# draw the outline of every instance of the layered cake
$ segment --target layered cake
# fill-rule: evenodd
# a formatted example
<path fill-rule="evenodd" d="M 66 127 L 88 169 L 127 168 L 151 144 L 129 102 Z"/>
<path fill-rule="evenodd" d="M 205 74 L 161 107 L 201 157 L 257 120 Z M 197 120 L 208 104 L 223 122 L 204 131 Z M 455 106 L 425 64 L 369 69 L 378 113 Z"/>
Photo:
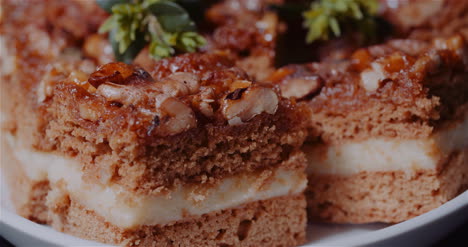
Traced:
<path fill-rule="evenodd" d="M 112 61 L 112 57 L 97 56 L 88 42 L 106 15 L 90 1 L 49 1 L 47 5 L 39 1 L 5 1 L 2 6 L 1 47 L 2 172 L 9 185 L 13 202 L 18 214 L 34 221 L 51 225 L 54 229 L 80 237 L 110 244 L 131 246 L 291 246 L 301 244 L 305 240 L 306 204 L 303 192 L 306 187 L 305 158 L 300 148 L 307 135 L 305 125 L 308 109 L 280 96 L 276 88 L 257 84 L 224 52 L 192 53 L 158 61 L 149 68 Z"/>
<path fill-rule="evenodd" d="M 349 59 L 331 63 L 313 63 L 305 65 L 290 65 L 276 71 L 269 79 L 282 87 L 282 94 L 307 104 L 311 110 L 309 142 L 304 147 L 309 163 L 308 168 L 309 186 L 307 192 L 309 218 L 332 222 L 358 223 L 373 222 L 399 222 L 429 211 L 443 204 L 468 188 L 468 47 L 461 34 L 444 39 L 436 39 L 431 42 L 416 40 L 393 40 L 384 44 L 356 50 Z"/>

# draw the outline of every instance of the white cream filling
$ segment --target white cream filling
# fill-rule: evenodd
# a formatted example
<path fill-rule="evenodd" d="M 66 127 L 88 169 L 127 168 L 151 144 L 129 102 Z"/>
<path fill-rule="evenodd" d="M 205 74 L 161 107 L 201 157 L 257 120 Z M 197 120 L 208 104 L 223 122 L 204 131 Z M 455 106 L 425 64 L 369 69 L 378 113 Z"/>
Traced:
<path fill-rule="evenodd" d="M 375 172 L 376 171 L 390 171 L 403 170 L 410 173 L 423 169 L 435 169 L 440 161 L 447 157 L 452 151 L 461 150 L 468 147 L 468 116 L 464 121 L 444 130 L 438 131 L 428 138 L 400 140 L 393 140 L 389 138 L 373 138 L 359 142 L 353 142 L 336 145 L 307 145 L 304 150 L 307 156 L 309 165 L 308 165 L 307 173 L 326 174 L 349 175 L 365 171 Z"/>
<path fill-rule="evenodd" d="M 0 72 L 5 76 L 11 75 L 16 69 L 16 57 L 12 55 L 9 51 L 9 48 L 7 47 L 7 43 L 6 39 L 4 35 L 0 35 L 0 58 L 1 56 L 0 63 Z"/>
<path fill-rule="evenodd" d="M 117 226 L 126 228 L 139 225 L 149 225 L 164 224 L 183 219 L 191 215 L 200 215 L 214 211 L 238 206 L 245 203 L 281 196 L 300 193 L 305 189 L 307 182 L 305 175 L 301 172 L 281 169 L 254 174 L 244 174 L 226 178 L 216 185 L 208 185 L 177 186 L 169 192 L 162 192 L 157 195 L 145 196 L 139 195 L 126 191 L 118 185 L 104 186 L 86 183 L 82 179 L 82 172 L 77 161 L 48 153 L 44 153 L 16 147 L 14 155 L 22 164 L 29 177 L 36 180 L 49 179 L 52 184 L 59 182 L 65 184 L 65 188 L 72 198 L 87 208 L 102 216 L 109 222 Z M 10 138 L 10 146 L 14 139 Z"/>

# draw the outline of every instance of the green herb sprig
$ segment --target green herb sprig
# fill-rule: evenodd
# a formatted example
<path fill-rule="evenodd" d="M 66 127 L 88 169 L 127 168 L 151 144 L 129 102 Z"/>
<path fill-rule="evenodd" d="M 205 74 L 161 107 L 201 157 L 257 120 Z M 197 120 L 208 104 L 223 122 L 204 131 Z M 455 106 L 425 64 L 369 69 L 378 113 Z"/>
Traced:
<path fill-rule="evenodd" d="M 112 15 L 102 24 L 99 30 L 100 33 L 109 33 L 109 38 L 113 48 L 116 59 L 126 63 L 131 63 L 133 60 L 144 47 L 149 44 L 149 53 L 155 59 L 159 59 L 172 56 L 178 51 L 183 52 L 193 52 L 206 43 L 206 40 L 201 35 L 196 32 L 196 28 L 187 11 L 174 1 L 168 0 L 96 0 L 99 5 Z"/>
<path fill-rule="evenodd" d="M 306 42 L 310 43 L 317 40 L 325 40 L 329 39 L 329 35 L 332 34 L 337 37 L 341 35 L 342 31 L 342 26 L 347 24 L 356 26 L 362 32 L 365 34 L 370 34 L 375 33 L 376 24 L 375 20 L 378 10 L 378 0 L 318 0 L 311 3 L 309 10 L 303 12 L 304 21 L 303 24 L 308 31 L 306 38 Z"/>

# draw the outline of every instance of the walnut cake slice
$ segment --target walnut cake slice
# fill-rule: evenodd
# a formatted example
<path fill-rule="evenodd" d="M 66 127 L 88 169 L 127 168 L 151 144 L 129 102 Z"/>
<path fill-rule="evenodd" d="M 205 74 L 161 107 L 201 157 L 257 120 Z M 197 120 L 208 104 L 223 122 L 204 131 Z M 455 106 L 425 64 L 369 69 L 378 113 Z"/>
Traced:
<path fill-rule="evenodd" d="M 278 70 L 270 79 L 282 88 L 283 96 L 294 98 L 306 104 L 312 112 L 309 121 L 310 140 L 304 147 L 309 163 L 307 170 L 309 181 L 307 196 L 310 218 L 334 222 L 358 223 L 377 222 L 400 222 L 430 211 L 453 198 L 468 188 L 468 47 L 461 34 L 447 38 L 439 38 L 432 41 L 404 40 L 392 40 L 387 43 L 357 50 L 349 59 L 331 63 L 326 62 L 303 65 L 291 65 Z"/>

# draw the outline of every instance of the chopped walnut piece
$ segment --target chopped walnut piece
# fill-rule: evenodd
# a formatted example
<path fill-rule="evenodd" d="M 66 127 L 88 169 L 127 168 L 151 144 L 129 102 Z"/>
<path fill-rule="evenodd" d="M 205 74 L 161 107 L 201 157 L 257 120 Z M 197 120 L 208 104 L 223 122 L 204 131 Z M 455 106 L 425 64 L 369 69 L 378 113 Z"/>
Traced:
<path fill-rule="evenodd" d="M 376 90 L 380 87 L 380 83 L 385 79 L 387 78 L 383 67 L 380 63 L 376 62 L 372 62 L 371 64 L 371 68 L 364 70 L 361 74 L 361 84 L 365 89 L 366 91 L 371 92 Z"/>
<path fill-rule="evenodd" d="M 199 89 L 199 84 L 200 80 L 198 76 L 192 73 L 181 72 L 177 72 L 167 77 L 162 81 L 157 83 L 162 83 L 162 93 L 173 96 L 183 96 L 191 94 L 197 93 Z"/>
<path fill-rule="evenodd" d="M 230 86 L 230 90 L 233 91 L 237 89 L 244 88 L 246 88 L 252 85 L 252 82 L 247 80 L 239 80 L 235 81 L 228 86 Z"/>
<path fill-rule="evenodd" d="M 158 110 L 160 115 L 158 116 L 159 124 L 157 128 L 159 133 L 169 135 L 174 135 L 185 131 L 195 127 L 197 122 L 194 114 L 191 108 L 179 100 L 175 98 L 171 97 L 161 97 L 161 99 L 156 101 L 159 105 Z"/>
<path fill-rule="evenodd" d="M 362 71 L 368 68 L 373 58 L 368 49 L 360 49 L 358 50 L 352 54 L 351 59 L 352 64 L 354 68 L 360 71 Z"/>
<path fill-rule="evenodd" d="M 287 83 L 283 83 L 280 87 L 282 92 L 282 96 L 287 98 L 294 97 L 298 99 L 301 99 L 309 95 L 311 95 L 319 91 L 323 83 L 322 79 L 316 75 L 307 76 L 303 77 L 293 78 L 287 81 Z"/>
<path fill-rule="evenodd" d="M 248 89 L 246 88 L 238 88 L 236 89 L 232 92 L 227 95 L 225 99 L 232 100 L 237 100 L 241 98 L 243 93 Z"/>
<path fill-rule="evenodd" d="M 214 115 L 214 111 L 212 106 L 211 104 L 215 102 L 215 97 L 213 88 L 209 87 L 201 87 L 200 90 L 200 94 L 196 95 L 193 99 L 191 103 L 199 109 L 201 113 L 207 117 L 211 117 Z"/>
<path fill-rule="evenodd" d="M 109 82 L 105 82 L 99 86 L 96 92 L 100 95 L 104 96 L 107 101 L 113 101 L 121 103 L 125 105 L 134 104 L 138 102 L 141 98 L 142 94 L 139 90 L 135 90 L 135 88 L 117 84 Z"/>
<path fill-rule="evenodd" d="M 249 88 L 242 94 L 240 98 L 236 99 L 232 99 L 228 98 L 224 99 L 222 111 L 225 117 L 228 121 L 230 125 L 237 125 L 249 120 L 258 115 L 264 112 L 270 114 L 274 114 L 278 106 L 279 100 L 277 94 L 273 90 L 269 88 L 257 87 L 254 86 Z"/>
<path fill-rule="evenodd" d="M 88 77 L 86 73 L 79 71 L 72 71 L 67 79 L 67 81 L 71 82 L 83 88 L 88 91 L 88 92 L 93 93 L 96 91 L 96 88 L 87 81 Z"/>
<path fill-rule="evenodd" d="M 112 63 L 106 64 L 98 68 L 98 70 L 90 75 L 89 81 L 96 89 L 100 85 L 106 82 L 109 82 L 117 84 L 124 84 L 124 85 L 150 82 L 154 81 L 152 77 L 146 71 L 139 67 L 119 62 Z"/>

